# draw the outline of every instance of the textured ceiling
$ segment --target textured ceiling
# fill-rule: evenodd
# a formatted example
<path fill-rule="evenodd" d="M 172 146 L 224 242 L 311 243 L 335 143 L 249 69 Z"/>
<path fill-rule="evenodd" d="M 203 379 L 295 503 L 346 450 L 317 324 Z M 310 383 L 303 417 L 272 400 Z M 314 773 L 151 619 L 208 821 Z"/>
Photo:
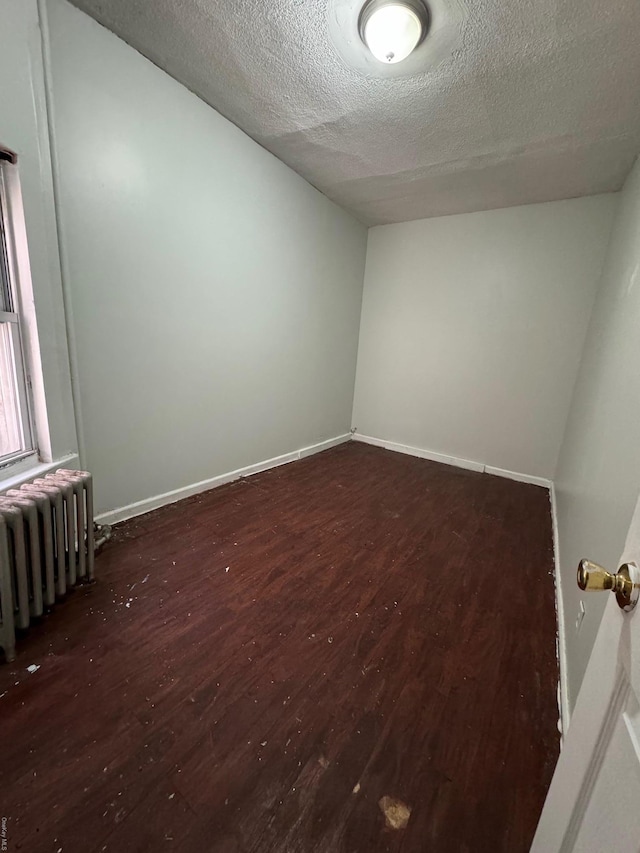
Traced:
<path fill-rule="evenodd" d="M 572 197 L 619 189 L 640 149 L 640 1 L 632 0 L 433 0 L 434 28 L 412 66 L 371 66 L 353 34 L 355 0 L 72 0 L 77 5 L 171 74 L 327 195 L 369 225 Z"/>

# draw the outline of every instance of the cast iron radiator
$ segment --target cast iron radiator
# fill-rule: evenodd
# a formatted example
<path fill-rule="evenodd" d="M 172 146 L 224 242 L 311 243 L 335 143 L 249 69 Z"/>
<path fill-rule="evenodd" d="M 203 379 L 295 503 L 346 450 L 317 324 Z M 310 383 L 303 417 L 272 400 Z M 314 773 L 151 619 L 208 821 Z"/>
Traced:
<path fill-rule="evenodd" d="M 4 650 L 6 661 L 15 659 L 15 629 L 27 629 L 32 618 L 40 616 L 72 587 L 81 582 L 90 582 L 94 576 L 94 539 L 92 477 L 88 472 L 61 469 L 6 493 L 0 500 L 0 645 Z"/>

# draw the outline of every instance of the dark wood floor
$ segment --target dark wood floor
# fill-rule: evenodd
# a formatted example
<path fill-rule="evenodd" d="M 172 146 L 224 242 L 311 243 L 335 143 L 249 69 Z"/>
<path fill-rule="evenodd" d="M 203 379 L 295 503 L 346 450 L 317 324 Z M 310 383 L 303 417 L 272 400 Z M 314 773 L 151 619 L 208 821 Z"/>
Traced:
<path fill-rule="evenodd" d="M 72 853 L 176 851 L 183 853 L 374 853 L 380 851 L 511 853 L 528 850 L 558 752 L 554 600 L 549 502 L 546 490 L 352 443 L 190 499 L 119 526 L 97 563 L 98 583 L 75 592 L 20 642 L 16 663 L 0 666 L 1 813 L 8 818 L 9 851 Z M 388 814 L 405 828 L 389 826 L 379 802 L 385 797 L 402 802 Z"/>

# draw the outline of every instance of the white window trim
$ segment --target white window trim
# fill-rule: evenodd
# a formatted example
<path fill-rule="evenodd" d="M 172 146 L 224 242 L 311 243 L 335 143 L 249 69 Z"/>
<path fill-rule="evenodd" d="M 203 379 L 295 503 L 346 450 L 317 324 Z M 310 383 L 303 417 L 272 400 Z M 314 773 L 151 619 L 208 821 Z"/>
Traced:
<path fill-rule="evenodd" d="M 23 205 L 17 164 L 2 160 L 0 164 L 0 192 L 6 241 L 7 259 L 14 312 L 0 312 L 0 321 L 16 323 L 19 337 L 15 355 L 18 374 L 18 390 L 25 434 L 29 436 L 28 447 L 12 455 L 0 459 L 0 487 L 4 487 L 4 479 L 51 460 L 50 440 L 44 395 L 35 393 L 36 388 L 42 388 L 42 367 L 38 339 Z M 35 376 L 39 376 L 41 381 L 33 382 Z"/>

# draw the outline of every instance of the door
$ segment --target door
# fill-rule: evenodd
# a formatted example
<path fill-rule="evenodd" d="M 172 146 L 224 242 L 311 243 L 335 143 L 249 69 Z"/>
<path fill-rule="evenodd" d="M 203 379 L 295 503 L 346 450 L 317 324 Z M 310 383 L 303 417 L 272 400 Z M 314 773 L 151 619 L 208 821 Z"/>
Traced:
<path fill-rule="evenodd" d="M 640 605 L 630 612 L 622 611 L 612 593 L 599 592 L 610 596 L 606 609 L 531 849 L 531 853 L 602 853 L 607 850 L 619 853 L 640 853 Z M 640 502 L 639 498 L 620 563 L 640 564 Z M 630 573 L 638 582 L 635 567 L 630 565 Z"/>

